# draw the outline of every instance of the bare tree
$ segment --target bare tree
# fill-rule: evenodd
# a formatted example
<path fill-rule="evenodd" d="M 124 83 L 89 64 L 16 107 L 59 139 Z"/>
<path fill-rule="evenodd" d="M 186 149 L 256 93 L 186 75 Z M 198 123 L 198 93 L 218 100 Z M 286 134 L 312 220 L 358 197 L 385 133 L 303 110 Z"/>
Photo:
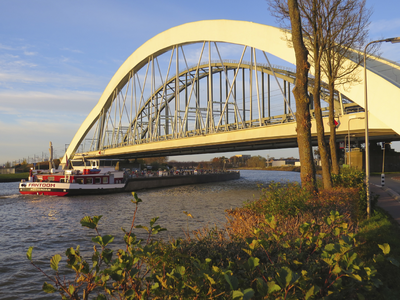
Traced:
<path fill-rule="evenodd" d="M 329 154 L 325 138 L 325 134 L 321 106 L 321 61 L 323 52 L 326 46 L 326 40 L 323 35 L 324 31 L 323 29 L 327 24 L 327 19 L 323 11 L 322 1 L 316 0 L 303 0 L 301 3 L 300 8 L 302 15 L 302 19 L 305 20 L 303 27 L 303 30 L 305 38 L 305 43 L 310 52 L 311 62 L 314 68 L 314 78 L 312 96 L 313 94 L 314 111 L 316 123 L 319 154 L 321 162 L 322 174 L 324 188 L 327 189 L 332 188 L 332 182 L 330 169 Z"/>
<path fill-rule="evenodd" d="M 362 60 L 361 47 L 365 42 L 368 33 L 367 29 L 371 12 L 365 5 L 365 0 L 303 0 L 298 3 L 302 20 L 302 28 L 306 46 L 309 50 L 315 76 L 313 88 L 313 96 L 314 110 L 317 128 L 318 146 L 320 150 L 324 187 L 329 189 L 332 185 L 330 169 L 329 154 L 331 155 L 332 171 L 335 175 L 339 173 L 339 168 L 336 145 L 335 107 L 334 102 L 336 85 L 344 85 L 348 86 L 360 80 L 355 70 Z M 330 148 L 329 152 L 326 144 L 320 101 L 321 73 L 327 78 L 329 94 L 328 105 L 329 103 Z M 272 14 L 287 28 L 286 22 L 289 18 L 288 3 L 284 0 L 268 0 L 271 6 Z M 345 62 L 351 56 L 353 63 Z"/>
<path fill-rule="evenodd" d="M 296 60 L 296 80 L 293 92 L 296 102 L 297 137 L 301 167 L 301 180 L 303 187 L 311 191 L 316 191 L 315 168 L 313 161 L 311 138 L 311 120 L 309 108 L 310 101 L 307 90 L 308 86 L 308 74 L 310 66 L 308 59 L 308 51 L 304 44 L 303 39 L 301 18 L 297 0 L 288 0 L 288 9 L 290 18 L 292 35 L 292 41 L 295 52 Z"/>
<path fill-rule="evenodd" d="M 308 48 L 310 56 L 314 69 L 313 91 L 312 91 L 316 124 L 317 130 L 318 146 L 320 150 L 322 173 L 324 188 L 332 188 L 332 183 L 330 170 L 329 153 L 325 139 L 324 126 L 323 122 L 320 98 L 321 84 L 321 69 L 320 64 L 324 48 L 326 47 L 326 41 L 323 37 L 323 28 L 326 24 L 326 18 L 322 11 L 323 7 L 320 0 L 304 0 L 299 2 L 299 8 L 302 21 L 302 31 L 305 38 L 304 41 L 305 46 Z M 272 14 L 278 19 L 284 28 L 289 28 L 285 21 L 290 20 L 288 8 L 288 3 L 284 0 L 268 0 L 269 2 Z M 291 42 L 291 38 L 289 35 L 287 38 L 289 42 Z"/>
<path fill-rule="evenodd" d="M 327 18 L 327 26 L 324 27 L 324 36 L 326 40 L 326 45 L 322 61 L 322 70 L 328 81 L 329 97 L 329 102 L 330 147 L 332 166 L 332 171 L 335 175 L 339 173 L 339 166 L 337 154 L 336 139 L 335 111 L 334 107 L 335 87 L 338 85 L 345 85 L 345 88 L 360 80 L 355 70 L 362 61 L 362 47 L 366 42 L 368 35 L 368 27 L 371 14 L 371 10 L 366 8 L 366 0 L 322 0 L 324 6 L 323 10 Z M 351 58 L 351 60 L 346 59 Z"/>

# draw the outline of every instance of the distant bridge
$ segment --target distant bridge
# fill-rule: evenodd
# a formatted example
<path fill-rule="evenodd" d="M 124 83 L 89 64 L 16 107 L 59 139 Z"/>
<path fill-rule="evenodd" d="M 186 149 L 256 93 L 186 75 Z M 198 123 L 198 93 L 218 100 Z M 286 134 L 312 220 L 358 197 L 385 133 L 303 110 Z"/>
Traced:
<path fill-rule="evenodd" d="M 76 156 L 133 158 L 138 157 L 161 156 L 296 147 L 295 103 L 291 90 L 295 81 L 295 71 L 286 67 L 273 66 L 270 62 L 271 54 L 295 65 L 294 49 L 288 47 L 281 29 L 265 25 L 242 21 L 212 20 L 185 24 L 168 30 L 152 38 L 136 50 L 121 66 L 110 81 L 96 105 L 79 128 L 67 150 L 63 160 Z M 400 139 L 400 124 L 397 120 L 400 109 L 400 68 L 398 64 L 374 57 L 368 60 L 369 118 L 371 139 L 391 141 Z M 347 134 L 350 125 L 352 134 L 363 136 L 364 121 L 353 117 L 362 117 L 364 102 L 363 84 L 359 83 L 346 90 L 338 90 L 335 95 L 335 115 L 339 125 L 337 131 L 339 138 Z M 323 88 L 321 100 L 328 96 L 328 91 Z M 326 120 L 325 132 L 329 135 L 329 127 Z M 325 116 L 328 112 L 326 103 L 323 107 Z M 310 86 L 314 82 L 311 75 Z M 312 134 L 316 136 L 314 125 Z"/>

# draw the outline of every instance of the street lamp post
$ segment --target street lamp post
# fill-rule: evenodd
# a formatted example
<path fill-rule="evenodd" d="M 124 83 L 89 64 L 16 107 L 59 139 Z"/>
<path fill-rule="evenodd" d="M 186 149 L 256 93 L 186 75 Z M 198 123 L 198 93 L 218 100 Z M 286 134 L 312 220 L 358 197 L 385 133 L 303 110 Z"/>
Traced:
<path fill-rule="evenodd" d="M 347 152 L 348 152 L 347 147 L 348 145 L 346 141 L 347 137 L 345 134 L 344 140 L 344 144 L 345 148 L 344 147 L 345 151 L 344 150 L 345 154 L 345 164 L 348 165 L 348 160 L 347 155 L 348 157 Z"/>
<path fill-rule="evenodd" d="M 348 145 L 349 147 L 348 140 L 347 141 L 348 137 L 346 134 L 344 138 L 345 148 L 345 164 L 349 165 L 349 162 L 347 157 L 348 155 L 346 154 L 350 151 L 348 149 L 347 151 Z M 355 135 L 351 135 L 354 137 L 355 137 Z"/>
<path fill-rule="evenodd" d="M 348 153 L 349 158 L 348 160 L 350 168 L 351 166 L 351 149 L 350 132 L 350 122 L 351 120 L 360 119 L 364 119 L 364 117 L 349 117 L 348 122 L 348 140 L 347 138 L 348 146 Z"/>
<path fill-rule="evenodd" d="M 368 120 L 368 112 L 367 89 L 367 79 L 366 56 L 366 51 L 368 46 L 375 43 L 387 42 L 396 43 L 400 43 L 400 37 L 391 38 L 380 40 L 372 41 L 365 46 L 364 51 L 364 98 L 365 108 L 364 106 L 365 112 L 365 166 L 366 178 L 367 200 L 367 213 L 368 219 L 370 216 L 371 205 L 370 200 L 370 187 L 369 183 L 370 171 L 369 145 L 369 141 Z"/>

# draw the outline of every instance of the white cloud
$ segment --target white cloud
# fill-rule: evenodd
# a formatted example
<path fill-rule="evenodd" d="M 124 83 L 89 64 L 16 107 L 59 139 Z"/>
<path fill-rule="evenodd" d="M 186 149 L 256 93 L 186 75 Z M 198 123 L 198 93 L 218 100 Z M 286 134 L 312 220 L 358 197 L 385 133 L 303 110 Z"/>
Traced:
<path fill-rule="evenodd" d="M 12 47 L 7 45 L 1 44 L 0 45 L 0 49 L 3 50 L 16 50 Z"/>
<path fill-rule="evenodd" d="M 5 129 L 6 130 L 0 130 L 0 138 L 2 141 L 2 153 L 0 156 L 0 163 L 31 157 L 31 158 L 35 155 L 41 157 L 42 153 L 48 154 L 48 149 L 49 141 L 52 141 L 57 157 L 59 157 L 64 154 L 65 144 L 70 143 L 75 133 L 79 127 L 81 123 L 71 122 L 70 120 L 66 119 L 55 122 L 51 120 L 39 119 L 34 120 L 30 119 L 21 121 L 20 126 L 10 126 L 7 123 L 0 121 L 0 128 Z"/>
<path fill-rule="evenodd" d="M 62 50 L 74 53 L 78 53 L 80 54 L 84 53 L 83 51 L 75 49 L 72 49 L 64 47 L 65 48 L 60 49 Z"/>
<path fill-rule="evenodd" d="M 37 64 L 30 61 L 21 59 L 22 58 L 18 55 L 12 54 L 4 54 L 0 56 L 0 66 L 1 70 L 6 71 L 15 71 L 21 69 L 30 68 L 34 68 L 38 65 Z"/>
<path fill-rule="evenodd" d="M 24 54 L 28 56 L 33 56 L 38 54 L 36 52 L 24 51 Z"/>
<path fill-rule="evenodd" d="M 105 88 L 107 80 L 104 78 L 99 78 L 97 75 L 89 74 L 78 69 L 74 68 L 68 70 L 68 72 L 62 73 L 46 70 L 38 70 L 42 67 L 22 61 L 14 61 L 14 68 L 9 65 L 6 67 L 1 67 L 2 64 L 0 60 L 0 86 L 6 86 L 15 90 L 19 90 L 27 88 L 24 84 L 34 84 L 36 85 L 28 88 L 38 90 L 45 90 L 53 88 L 62 89 L 82 89 L 86 90 L 90 89 L 101 90 Z M 68 58 L 64 60 L 68 63 Z"/>
<path fill-rule="evenodd" d="M 4 92 L 0 92 L 0 113 L 4 113 L 21 116 L 21 119 L 38 113 L 44 117 L 46 113 L 51 113 L 52 116 L 63 116 L 69 112 L 75 115 L 87 115 L 90 111 L 97 103 L 100 97 L 100 93 L 95 92 L 59 90 L 60 91 L 46 92 L 34 91 Z"/>
<path fill-rule="evenodd" d="M 394 61 L 399 63 L 400 61 L 399 44 L 398 44 L 385 43 L 381 44 L 380 50 L 382 53 L 382 58 L 383 58 Z"/>

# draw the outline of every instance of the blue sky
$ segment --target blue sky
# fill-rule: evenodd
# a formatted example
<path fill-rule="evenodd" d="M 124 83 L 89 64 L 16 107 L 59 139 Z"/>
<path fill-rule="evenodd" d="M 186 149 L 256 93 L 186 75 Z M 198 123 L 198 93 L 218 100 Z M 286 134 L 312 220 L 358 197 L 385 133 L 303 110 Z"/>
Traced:
<path fill-rule="evenodd" d="M 154 0 L 144 1 L 112 0 L 59 1 L 49 0 L 14 0 L 0 3 L 0 163 L 36 156 L 40 157 L 48 152 L 48 143 L 52 140 L 57 156 L 61 156 L 82 122 L 97 102 L 108 82 L 127 57 L 146 41 L 161 32 L 175 26 L 190 22 L 208 19 L 226 19 L 243 20 L 276 26 L 275 19 L 269 15 L 267 0 L 231 1 L 194 1 L 172 0 L 168 1 Z M 366 1 L 374 11 L 371 21 L 370 34 L 371 39 L 376 39 L 400 36 L 399 0 L 374 1 Z M 385 43 L 381 48 L 383 57 L 400 63 L 400 44 Z M 298 156 L 296 150 L 288 150 L 248 152 L 247 154 L 279 157 Z M 214 154 L 190 159 L 199 160 L 207 160 L 220 154 Z"/>

